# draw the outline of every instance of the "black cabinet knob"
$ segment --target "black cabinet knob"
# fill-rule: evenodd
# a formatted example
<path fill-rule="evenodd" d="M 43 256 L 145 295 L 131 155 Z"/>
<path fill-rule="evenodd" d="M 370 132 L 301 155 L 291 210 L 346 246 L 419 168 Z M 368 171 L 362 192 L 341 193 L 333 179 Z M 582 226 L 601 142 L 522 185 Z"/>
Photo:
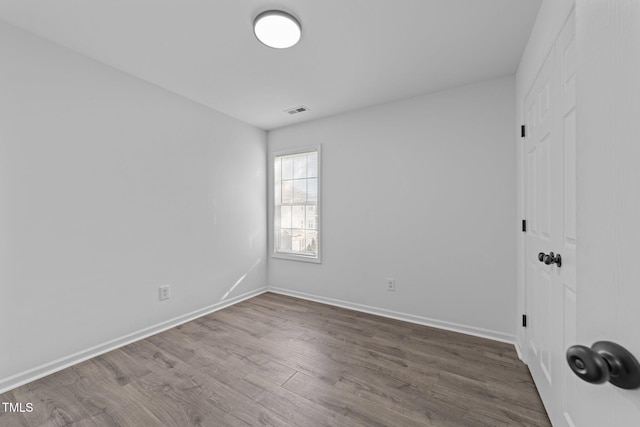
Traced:
<path fill-rule="evenodd" d="M 607 341 L 600 341 L 593 344 L 591 348 L 580 345 L 574 345 L 567 350 L 566 359 L 572 371 L 580 378 L 587 382 L 595 384 L 601 384 L 608 381 L 615 386 L 625 389 L 633 389 L 640 388 L 640 365 L 633 355 L 623 347 L 615 343 Z"/>
<path fill-rule="evenodd" d="M 545 261 L 544 260 L 545 254 L 542 252 L 541 251 L 538 255 L 538 260 L 541 262 Z"/>

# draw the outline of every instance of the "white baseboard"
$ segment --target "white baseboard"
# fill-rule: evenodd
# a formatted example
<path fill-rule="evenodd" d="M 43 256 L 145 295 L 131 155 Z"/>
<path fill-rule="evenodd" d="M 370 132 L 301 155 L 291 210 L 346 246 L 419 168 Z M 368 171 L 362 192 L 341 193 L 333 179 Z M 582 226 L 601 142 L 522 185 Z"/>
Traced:
<path fill-rule="evenodd" d="M 520 343 L 517 338 L 514 343 L 514 345 L 518 358 L 525 364 L 527 364 L 525 358 L 524 360 L 523 354 Z"/>
<path fill-rule="evenodd" d="M 515 336 L 510 335 L 502 332 L 444 321 L 400 312 L 350 302 L 342 300 L 324 297 L 286 289 L 277 287 L 269 286 L 268 291 L 270 292 L 326 304 L 394 319 L 456 332 L 510 344 L 515 344 Z"/>
<path fill-rule="evenodd" d="M 268 291 L 266 286 L 229 299 L 148 327 L 143 329 L 67 356 L 8 377 L 0 379 L 0 394 L 15 388 L 89 359 L 172 328 L 195 319 L 235 304 Z"/>

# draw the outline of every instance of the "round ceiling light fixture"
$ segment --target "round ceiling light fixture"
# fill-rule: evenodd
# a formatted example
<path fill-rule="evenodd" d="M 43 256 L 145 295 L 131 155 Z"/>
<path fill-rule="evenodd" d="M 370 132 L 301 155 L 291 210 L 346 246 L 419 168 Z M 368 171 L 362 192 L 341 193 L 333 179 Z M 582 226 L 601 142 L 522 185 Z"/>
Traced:
<path fill-rule="evenodd" d="M 265 45 L 272 48 L 281 49 L 292 47 L 300 40 L 301 34 L 301 26 L 297 19 L 292 15 L 282 11 L 274 10 L 270 10 L 261 13 L 254 19 L 254 33 L 258 40 Z"/>

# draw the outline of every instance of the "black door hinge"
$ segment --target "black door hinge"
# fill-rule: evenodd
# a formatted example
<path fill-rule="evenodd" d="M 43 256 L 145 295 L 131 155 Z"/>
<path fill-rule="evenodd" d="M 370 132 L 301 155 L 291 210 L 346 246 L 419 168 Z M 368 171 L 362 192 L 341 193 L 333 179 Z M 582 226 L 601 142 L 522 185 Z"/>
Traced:
<path fill-rule="evenodd" d="M 527 327 L 527 315 L 523 314 L 522 317 L 522 327 Z"/>
<path fill-rule="evenodd" d="M 525 219 L 523 219 L 522 222 L 522 232 L 526 232 L 527 230 L 527 223 Z"/>
<path fill-rule="evenodd" d="M 526 129 L 525 125 L 522 125 L 521 128 L 521 136 L 523 139 L 526 135 Z"/>

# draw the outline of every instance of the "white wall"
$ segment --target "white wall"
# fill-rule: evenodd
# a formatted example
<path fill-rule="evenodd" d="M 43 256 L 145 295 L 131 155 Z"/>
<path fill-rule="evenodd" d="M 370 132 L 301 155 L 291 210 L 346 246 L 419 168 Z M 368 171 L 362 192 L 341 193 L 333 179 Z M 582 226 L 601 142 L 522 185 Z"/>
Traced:
<path fill-rule="evenodd" d="M 158 328 L 224 304 L 244 294 L 259 292 L 266 284 L 266 165 L 266 134 L 262 131 L 2 23 L 0 27 L 0 249 L 0 322 L 3 336 L 0 345 L 0 390 L 110 347 L 152 332 Z M 172 297 L 169 301 L 158 302 L 158 285 L 172 284 Z"/>
<path fill-rule="evenodd" d="M 403 318 L 511 341 L 516 330 L 516 261 L 515 252 L 516 182 L 514 112 L 515 87 L 513 77 L 506 77 L 272 131 L 268 133 L 269 151 L 322 144 L 323 169 L 322 220 L 322 265 L 276 259 L 269 259 L 269 285 L 280 291 Z M 396 293 L 384 290 L 386 277 L 396 278 Z"/>
<path fill-rule="evenodd" d="M 524 114 L 523 107 L 524 101 L 540 70 L 575 4 L 575 0 L 543 0 L 536 20 L 516 74 L 516 113 L 517 121 L 515 125 L 518 131 L 524 122 Z M 524 233 L 517 233 L 517 252 L 518 286 L 517 309 L 520 314 L 525 314 L 525 297 Z M 518 171 L 518 221 L 525 218 L 524 201 L 524 173 L 522 143 L 517 143 L 516 159 Z M 517 336 L 517 346 L 522 347 L 524 340 L 524 330 L 519 326 Z"/>

